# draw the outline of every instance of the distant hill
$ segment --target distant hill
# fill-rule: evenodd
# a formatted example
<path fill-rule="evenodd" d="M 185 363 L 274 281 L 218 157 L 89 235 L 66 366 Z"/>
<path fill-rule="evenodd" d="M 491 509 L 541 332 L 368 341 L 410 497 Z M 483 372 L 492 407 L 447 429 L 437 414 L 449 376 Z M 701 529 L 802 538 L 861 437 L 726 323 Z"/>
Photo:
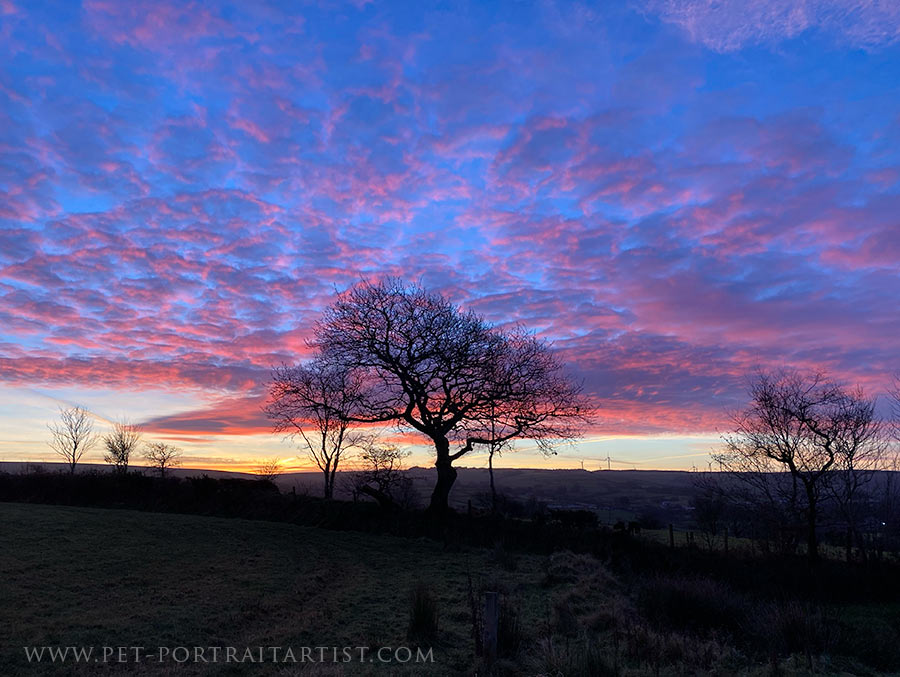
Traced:
<path fill-rule="evenodd" d="M 639 517 L 655 517 L 662 522 L 684 523 L 690 517 L 689 504 L 694 492 L 693 473 L 684 471 L 638 470 L 557 470 L 518 468 L 495 470 L 495 480 L 498 492 L 520 502 L 534 501 L 561 508 L 585 509 L 597 512 L 602 522 Z M 474 507 L 486 507 L 489 503 L 489 475 L 486 469 L 461 467 L 451 495 L 451 504 L 458 509 L 465 509 L 471 500 Z M 298 472 L 281 475 L 276 482 L 282 490 L 321 496 L 323 480 L 321 472 Z M 435 469 L 415 467 L 405 472 L 413 479 L 422 504 L 426 504 L 435 480 Z M 184 477 L 203 475 L 220 478 L 227 477 L 254 479 L 254 474 L 191 468 L 176 468 L 170 471 L 173 476 Z M 39 465 L 49 471 L 66 471 L 67 465 L 60 463 L 0 462 L 0 472 L 18 473 L 30 466 Z M 108 472 L 110 467 L 104 464 L 79 464 L 78 470 Z M 350 493 L 339 476 L 336 489 L 337 497 L 349 499 Z M 149 468 L 134 468 L 148 472 Z"/>

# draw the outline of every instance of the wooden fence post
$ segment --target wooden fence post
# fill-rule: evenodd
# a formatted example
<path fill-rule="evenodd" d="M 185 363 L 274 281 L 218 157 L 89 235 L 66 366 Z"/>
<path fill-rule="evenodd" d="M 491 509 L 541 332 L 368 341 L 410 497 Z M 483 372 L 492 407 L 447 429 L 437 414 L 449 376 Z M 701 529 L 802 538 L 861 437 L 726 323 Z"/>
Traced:
<path fill-rule="evenodd" d="M 483 619 L 483 628 L 482 643 L 484 656 L 487 663 L 493 663 L 497 657 L 498 644 L 499 614 L 498 593 L 494 592 L 485 592 L 484 596 Z"/>

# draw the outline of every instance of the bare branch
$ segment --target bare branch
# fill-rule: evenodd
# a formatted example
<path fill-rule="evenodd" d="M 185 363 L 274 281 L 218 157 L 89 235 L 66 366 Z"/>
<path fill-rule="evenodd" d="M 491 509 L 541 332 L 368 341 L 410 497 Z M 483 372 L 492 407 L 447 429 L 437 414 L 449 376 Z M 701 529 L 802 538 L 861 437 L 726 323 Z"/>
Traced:
<path fill-rule="evenodd" d="M 146 445 L 144 452 L 144 456 L 150 466 L 158 471 L 161 477 L 164 478 L 167 471 L 173 467 L 180 465 L 182 453 L 181 449 L 171 445 L 161 442 L 151 442 Z"/>
<path fill-rule="evenodd" d="M 281 459 L 275 458 L 265 459 L 259 461 L 253 473 L 260 478 L 270 481 L 274 481 L 283 474 Z"/>
<path fill-rule="evenodd" d="M 264 411 L 273 422 L 275 432 L 285 433 L 299 441 L 307 456 L 323 472 L 326 498 L 333 498 L 335 477 L 341 461 L 367 440 L 366 432 L 351 428 L 351 413 L 357 409 L 364 385 L 358 372 L 325 363 L 320 359 L 303 366 L 282 366 L 275 369 L 270 386 L 270 396 Z"/>
<path fill-rule="evenodd" d="M 142 432 L 139 426 L 123 421 L 113 423 L 113 429 L 103 437 L 103 443 L 106 449 L 104 460 L 115 467 L 117 472 L 123 473 L 127 472 L 131 455 L 138 447 L 142 438 Z"/>
<path fill-rule="evenodd" d="M 881 462 L 884 446 L 883 426 L 875 415 L 875 402 L 858 389 L 851 390 L 830 380 L 822 373 L 803 374 L 788 369 L 776 372 L 758 372 L 750 387 L 751 404 L 747 409 L 734 415 L 732 432 L 724 436 L 725 450 L 713 456 L 721 467 L 746 486 L 758 497 L 764 497 L 773 509 L 799 518 L 805 525 L 808 556 L 814 560 L 817 556 L 817 525 L 822 498 L 827 496 L 837 501 L 851 529 L 855 527 L 853 506 L 860 487 L 868 481 Z"/>

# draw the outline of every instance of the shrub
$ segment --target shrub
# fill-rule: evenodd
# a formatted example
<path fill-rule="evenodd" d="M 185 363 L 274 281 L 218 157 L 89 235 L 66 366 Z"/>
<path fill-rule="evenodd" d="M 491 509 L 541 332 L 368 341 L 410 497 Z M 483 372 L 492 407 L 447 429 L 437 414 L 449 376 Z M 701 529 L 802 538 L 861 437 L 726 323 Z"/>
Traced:
<path fill-rule="evenodd" d="M 568 641 L 561 643 L 555 643 L 549 638 L 541 642 L 537 668 L 541 674 L 552 675 L 559 677 L 579 677 L 589 675 L 593 677 L 604 677 L 618 674 L 615 666 L 611 664 L 607 658 L 608 651 L 594 638 L 585 638 L 579 641 Z"/>
<path fill-rule="evenodd" d="M 407 635 L 410 640 L 421 642 L 433 641 L 437 637 L 439 613 L 437 601 L 427 586 L 423 582 L 419 582 L 414 589 L 410 597 L 409 622 Z"/>
<path fill-rule="evenodd" d="M 763 634 L 771 650 L 782 655 L 803 654 L 806 658 L 809 669 L 813 668 L 813 657 L 825 653 L 835 639 L 836 627 L 825 615 L 821 608 L 795 601 L 772 603 L 761 617 Z"/>
<path fill-rule="evenodd" d="M 750 617 L 752 606 L 748 600 L 722 583 L 705 578 L 672 577 L 661 575 L 647 581 L 638 592 L 638 605 L 648 620 L 658 627 L 683 631 L 724 630 L 736 635 L 744 628 Z"/>
<path fill-rule="evenodd" d="M 505 596 L 501 596 L 498 623 L 498 654 L 502 657 L 514 658 L 524 643 L 524 635 L 516 605 Z"/>
<path fill-rule="evenodd" d="M 560 634 L 566 636 L 575 636 L 579 629 L 578 616 L 570 596 L 554 599 L 552 616 L 553 622 L 553 629 Z"/>
<path fill-rule="evenodd" d="M 865 614 L 858 618 L 842 618 L 836 640 L 836 653 L 861 660 L 867 665 L 878 670 L 895 673 L 900 671 L 900 638 L 896 629 L 886 620 L 875 614 Z"/>
<path fill-rule="evenodd" d="M 574 554 L 568 551 L 560 551 L 552 554 L 548 559 L 546 565 L 546 575 L 544 579 L 544 584 L 550 586 L 558 584 L 587 584 L 594 588 L 606 587 L 612 583 L 612 579 L 605 567 L 596 559 L 590 555 L 580 554 Z"/>

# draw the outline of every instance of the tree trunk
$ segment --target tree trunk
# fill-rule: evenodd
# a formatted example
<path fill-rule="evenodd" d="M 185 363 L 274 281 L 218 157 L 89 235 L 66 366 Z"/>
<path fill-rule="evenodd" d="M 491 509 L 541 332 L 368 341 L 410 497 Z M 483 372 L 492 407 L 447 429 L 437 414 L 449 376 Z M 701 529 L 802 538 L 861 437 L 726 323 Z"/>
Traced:
<path fill-rule="evenodd" d="M 396 509 L 396 504 L 391 496 L 380 490 L 363 484 L 359 489 L 360 493 L 365 494 L 375 499 L 383 509 L 391 511 Z"/>
<path fill-rule="evenodd" d="M 324 499 L 333 499 L 333 484 L 334 480 L 333 475 L 327 468 L 324 471 Z"/>
<path fill-rule="evenodd" d="M 457 476 L 457 471 L 452 466 L 449 450 L 449 441 L 444 438 L 435 439 L 436 455 L 435 467 L 437 471 L 437 480 L 432 495 L 428 512 L 435 517 L 440 518 L 447 514 L 449 503 L 449 494 Z"/>
<path fill-rule="evenodd" d="M 492 501 L 492 512 L 496 514 L 497 508 L 497 495 L 495 487 L 494 473 L 493 468 L 493 460 L 494 452 L 492 449 L 489 454 L 489 469 L 490 485 Z"/>
<path fill-rule="evenodd" d="M 809 490 L 807 492 L 807 554 L 810 562 L 815 562 L 818 558 L 818 547 L 816 530 L 817 514 L 817 503 L 815 498 Z"/>

